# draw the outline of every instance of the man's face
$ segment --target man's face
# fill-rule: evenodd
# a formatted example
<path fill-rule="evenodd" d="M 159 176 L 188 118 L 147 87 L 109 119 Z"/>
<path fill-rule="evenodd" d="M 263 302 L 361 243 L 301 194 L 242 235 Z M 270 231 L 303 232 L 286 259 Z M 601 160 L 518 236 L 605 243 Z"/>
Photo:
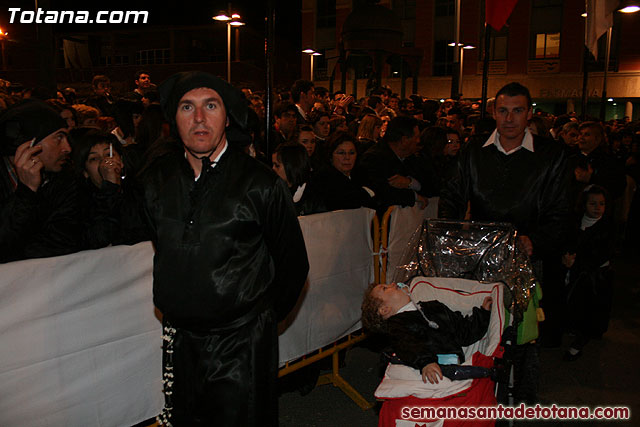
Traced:
<path fill-rule="evenodd" d="M 208 155 L 222 149 L 226 136 L 225 130 L 228 122 L 226 111 L 222 98 L 215 90 L 208 88 L 197 88 L 186 93 L 179 101 L 176 116 L 176 123 L 179 135 L 184 145 L 196 155 Z"/>
<path fill-rule="evenodd" d="M 586 127 L 580 130 L 580 135 L 578 139 L 578 145 L 581 151 L 587 153 L 587 154 L 593 151 L 599 145 L 601 141 L 601 137 L 597 131 L 590 127 Z"/>
<path fill-rule="evenodd" d="M 402 141 L 404 149 L 405 154 L 404 158 L 410 156 L 416 153 L 420 150 L 420 134 L 419 129 L 416 125 L 414 128 L 413 136 L 409 137 L 402 137 Z"/>
<path fill-rule="evenodd" d="M 276 118 L 276 122 L 278 125 L 278 129 L 285 134 L 289 134 L 295 129 L 296 123 L 296 116 L 295 112 L 287 110 L 283 112 L 279 118 Z"/>
<path fill-rule="evenodd" d="M 150 75 L 142 73 L 135 82 L 138 88 L 141 89 L 145 89 L 150 87 L 151 83 Z"/>
<path fill-rule="evenodd" d="M 315 102 L 326 103 L 327 103 L 330 101 L 329 94 L 328 92 L 324 93 L 324 95 L 321 94 L 323 93 L 317 94 L 314 92 Z"/>
<path fill-rule="evenodd" d="M 65 129 L 60 129 L 43 138 L 38 144 L 42 146 L 42 150 L 38 156 L 44 167 L 44 170 L 50 172 L 60 172 L 65 164 L 68 162 L 71 149 L 67 139 L 67 134 Z"/>
<path fill-rule="evenodd" d="M 76 123 L 73 114 L 70 110 L 66 109 L 60 113 L 61 118 L 63 118 L 67 123 L 68 128 L 71 129 L 76 127 Z"/>
<path fill-rule="evenodd" d="M 461 123 L 462 120 L 460 118 L 457 114 L 453 114 L 451 115 L 447 115 L 446 122 L 448 128 L 458 130 L 460 129 L 462 124 Z"/>
<path fill-rule="evenodd" d="M 311 109 L 312 106 L 315 101 L 315 97 L 314 95 L 315 89 L 312 87 L 309 91 L 305 92 L 301 92 L 300 99 L 300 105 L 304 107 L 304 108 Z"/>
<path fill-rule="evenodd" d="M 500 136 L 509 139 L 515 139 L 524 137 L 525 130 L 528 126 L 528 122 L 532 116 L 532 112 L 528 104 L 526 96 L 520 95 L 511 97 L 503 94 L 496 98 L 495 105 L 495 115 L 496 125 Z"/>
<path fill-rule="evenodd" d="M 314 131 L 317 136 L 321 138 L 325 139 L 329 136 L 330 130 L 330 121 L 329 117 L 326 116 L 322 116 L 314 126 Z"/>
<path fill-rule="evenodd" d="M 570 129 L 570 130 L 566 132 L 562 132 L 561 137 L 562 137 L 565 144 L 571 147 L 573 147 L 578 143 L 578 139 L 580 135 L 579 131 L 576 129 Z"/>
<path fill-rule="evenodd" d="M 389 108 L 390 108 L 397 111 L 398 110 L 398 106 L 399 100 L 397 97 L 390 97 L 388 101 Z"/>

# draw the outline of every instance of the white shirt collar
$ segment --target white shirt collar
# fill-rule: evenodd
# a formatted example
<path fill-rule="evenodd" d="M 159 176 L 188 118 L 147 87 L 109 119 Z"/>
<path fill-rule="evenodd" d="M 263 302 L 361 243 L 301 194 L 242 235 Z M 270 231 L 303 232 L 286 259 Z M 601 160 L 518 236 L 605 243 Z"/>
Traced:
<path fill-rule="evenodd" d="M 416 311 L 417 309 L 417 308 L 413 302 L 411 301 L 397 311 L 396 314 L 401 313 L 407 311 Z"/>
<path fill-rule="evenodd" d="M 217 163 L 221 157 L 226 151 L 228 147 L 228 144 L 226 139 L 225 138 L 224 145 L 224 146 L 222 150 L 211 163 L 211 168 L 212 168 L 216 167 Z M 196 181 L 200 178 L 201 174 L 201 172 L 196 178 L 195 176 L 195 181 Z M 187 157 L 187 153 L 185 151 L 185 158 Z"/>
<path fill-rule="evenodd" d="M 296 108 L 297 108 L 299 113 L 301 114 L 304 119 L 304 120 L 308 120 L 307 118 L 307 114 L 305 112 L 300 106 L 301 105 L 295 104 Z"/>
<path fill-rule="evenodd" d="M 500 136 L 496 128 L 483 146 L 483 148 L 492 145 L 496 145 L 497 150 L 504 154 L 509 155 L 514 153 L 520 149 L 520 148 L 524 148 L 531 152 L 534 152 L 533 136 L 527 126 L 525 130 L 525 134 L 521 145 L 507 152 L 503 148 L 499 141 Z"/>
<path fill-rule="evenodd" d="M 296 203 L 300 201 L 303 195 L 304 191 L 306 187 L 306 183 L 304 183 L 300 186 L 299 186 L 293 196 L 293 202 Z"/>

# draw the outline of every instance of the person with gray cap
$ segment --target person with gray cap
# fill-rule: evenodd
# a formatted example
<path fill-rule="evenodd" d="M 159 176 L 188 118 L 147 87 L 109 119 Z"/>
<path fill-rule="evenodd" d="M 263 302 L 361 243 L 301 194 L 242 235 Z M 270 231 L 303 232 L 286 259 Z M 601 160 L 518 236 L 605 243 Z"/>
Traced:
<path fill-rule="evenodd" d="M 182 72 L 172 76 L 160 85 L 161 106 L 170 125 L 175 148 L 155 159 L 142 176 L 145 193 L 145 207 L 155 248 L 153 293 L 155 306 L 162 312 L 164 329 L 163 364 L 165 408 L 157 418 L 158 424 L 180 426 L 245 426 L 277 424 L 277 400 L 276 381 L 278 361 L 277 321 L 284 319 L 296 303 L 308 273 L 308 262 L 304 242 L 288 188 L 272 171 L 234 146 L 233 141 L 246 124 L 248 107 L 240 92 L 219 78 L 203 72 Z"/>
<path fill-rule="evenodd" d="M 29 100 L 13 106 L 0 116 L 0 146 L 3 163 L 0 167 L 0 262 L 61 255 L 76 251 L 79 247 L 77 186 L 71 174 L 65 172 L 71 148 L 67 140 L 67 124 L 56 111 L 41 101 Z"/>

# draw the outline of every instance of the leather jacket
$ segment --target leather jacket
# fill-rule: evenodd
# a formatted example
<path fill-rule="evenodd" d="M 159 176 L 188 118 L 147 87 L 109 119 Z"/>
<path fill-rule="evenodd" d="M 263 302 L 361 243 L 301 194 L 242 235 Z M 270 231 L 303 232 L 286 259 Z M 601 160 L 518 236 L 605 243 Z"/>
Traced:
<path fill-rule="evenodd" d="M 509 155 L 502 154 L 493 144 L 483 148 L 484 141 L 472 141 L 462 152 L 452 178 L 442 191 L 439 203 L 439 218 L 463 219 L 467 209 L 467 202 L 470 202 L 472 220 L 509 222 L 514 225 L 520 234 L 528 236 L 532 240 L 534 257 L 553 254 L 559 256 L 564 238 L 568 230 L 569 210 L 568 194 L 569 182 L 566 154 L 561 145 L 555 141 L 534 136 L 534 152 L 523 148 Z"/>
<path fill-rule="evenodd" d="M 155 160 L 143 177 L 146 213 L 149 219 L 156 251 L 154 259 L 154 304 L 177 327 L 207 330 L 223 328 L 243 318 L 249 319 L 262 312 L 255 307 L 266 309 L 275 308 L 278 319 L 284 318 L 295 304 L 307 276 L 308 262 L 304 241 L 288 189 L 282 180 L 264 165 L 229 145 L 215 167 L 205 169 L 196 182 L 193 171 L 182 152 L 169 153 Z"/>

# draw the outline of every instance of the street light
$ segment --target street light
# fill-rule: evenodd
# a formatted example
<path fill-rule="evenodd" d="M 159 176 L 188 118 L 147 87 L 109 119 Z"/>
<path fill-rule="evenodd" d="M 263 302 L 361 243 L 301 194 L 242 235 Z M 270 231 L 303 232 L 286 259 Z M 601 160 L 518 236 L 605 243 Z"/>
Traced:
<path fill-rule="evenodd" d="M 322 54 L 312 49 L 308 48 L 303 50 L 302 51 L 302 52 L 308 54 L 310 57 L 310 81 L 313 81 L 314 73 L 314 56 L 321 56 Z"/>
<path fill-rule="evenodd" d="M 640 11 L 640 1 L 636 0 L 624 0 L 626 1 L 622 1 L 620 6 L 617 10 L 617 11 L 625 13 L 632 13 Z"/>
<path fill-rule="evenodd" d="M 460 65 L 458 82 L 460 95 L 462 95 L 463 91 L 462 90 L 463 72 L 464 50 L 476 49 L 475 48 L 475 46 L 471 45 L 466 45 L 462 43 L 458 43 L 457 45 L 457 49 L 460 49 Z M 448 46 L 455 47 L 457 43 L 453 42 L 448 44 Z"/>
<path fill-rule="evenodd" d="M 245 25 L 245 23 L 241 21 L 240 15 L 236 13 L 232 13 L 228 15 L 226 12 L 222 11 L 220 13 L 212 18 L 213 19 L 220 22 L 225 22 L 227 26 L 227 79 L 230 84 L 231 82 L 231 27 L 237 27 Z"/>
<path fill-rule="evenodd" d="M 2 70 L 5 71 L 7 70 L 7 63 L 5 51 L 5 40 L 7 39 L 8 33 L 3 32 L 1 28 L 0 29 L 0 40 L 1 46 L 2 66 Z"/>

